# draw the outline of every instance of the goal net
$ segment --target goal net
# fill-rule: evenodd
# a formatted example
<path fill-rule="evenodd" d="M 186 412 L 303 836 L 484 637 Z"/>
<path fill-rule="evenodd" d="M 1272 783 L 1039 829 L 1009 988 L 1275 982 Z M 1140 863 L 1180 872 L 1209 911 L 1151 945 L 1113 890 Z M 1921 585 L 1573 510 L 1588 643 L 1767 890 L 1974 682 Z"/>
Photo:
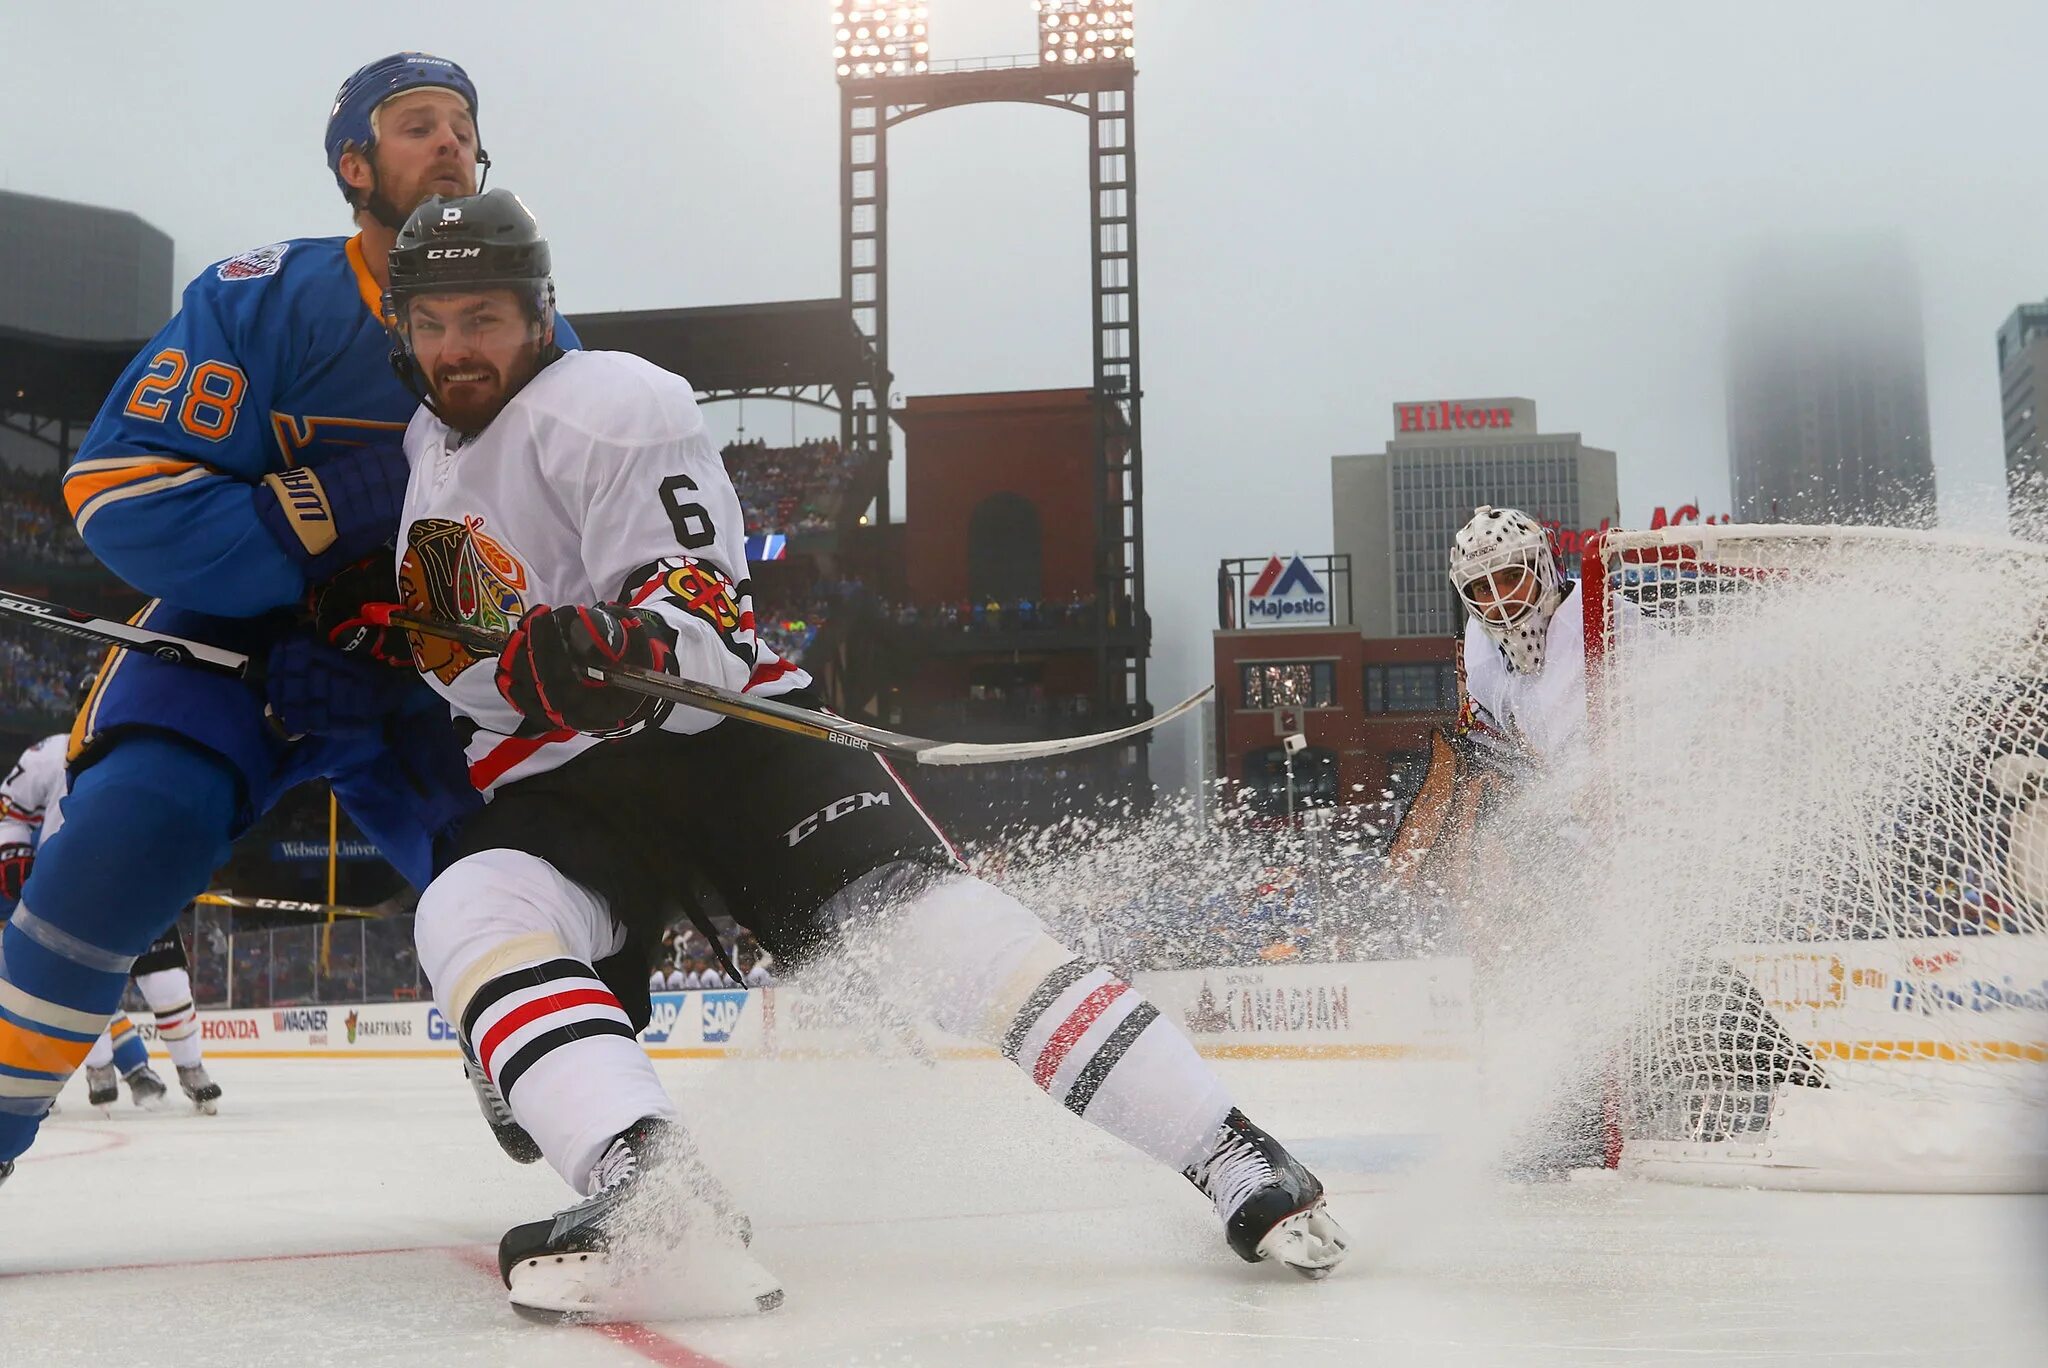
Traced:
<path fill-rule="evenodd" d="M 1642 922 L 1609 1085 L 1610 1160 L 1642 1174 L 1679 1180 L 1836 1189 L 2048 1191 L 2048 545 L 1888 529 L 1779 526 L 1689 526 L 1603 535 L 1586 550 L 1581 568 L 1598 820 L 1611 833 L 1610 897 Z"/>

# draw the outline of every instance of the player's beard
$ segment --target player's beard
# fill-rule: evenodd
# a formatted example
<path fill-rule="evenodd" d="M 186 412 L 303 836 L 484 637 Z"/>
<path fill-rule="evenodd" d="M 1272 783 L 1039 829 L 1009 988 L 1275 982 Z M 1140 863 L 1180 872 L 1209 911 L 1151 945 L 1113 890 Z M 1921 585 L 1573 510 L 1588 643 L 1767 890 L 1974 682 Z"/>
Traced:
<path fill-rule="evenodd" d="M 364 206 L 377 220 L 395 233 L 401 230 L 413 212 L 430 197 L 460 198 L 476 193 L 476 169 L 473 165 L 466 171 L 457 163 L 439 163 L 428 168 L 398 195 L 387 194 L 387 178 L 373 155 L 370 162 L 374 180 Z"/>
<path fill-rule="evenodd" d="M 481 432 L 537 372 L 537 356 L 530 350 L 522 353 L 509 374 L 482 362 L 439 368 L 432 386 L 435 410 L 445 424 L 459 432 L 474 434 Z M 461 374 L 488 370 L 487 379 L 451 386 L 445 377 L 450 374 Z"/>

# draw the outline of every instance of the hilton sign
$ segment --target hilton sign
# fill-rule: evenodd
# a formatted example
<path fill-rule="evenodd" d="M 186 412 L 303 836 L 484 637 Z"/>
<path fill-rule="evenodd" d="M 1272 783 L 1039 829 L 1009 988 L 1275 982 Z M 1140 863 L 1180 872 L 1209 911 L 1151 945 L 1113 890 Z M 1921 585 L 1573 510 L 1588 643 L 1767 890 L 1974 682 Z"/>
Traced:
<path fill-rule="evenodd" d="M 1398 434 L 1476 430 L 1511 430 L 1515 424 L 1514 409 L 1507 404 L 1476 400 L 1469 408 L 1464 401 L 1435 401 L 1421 404 L 1396 404 L 1395 409 Z"/>

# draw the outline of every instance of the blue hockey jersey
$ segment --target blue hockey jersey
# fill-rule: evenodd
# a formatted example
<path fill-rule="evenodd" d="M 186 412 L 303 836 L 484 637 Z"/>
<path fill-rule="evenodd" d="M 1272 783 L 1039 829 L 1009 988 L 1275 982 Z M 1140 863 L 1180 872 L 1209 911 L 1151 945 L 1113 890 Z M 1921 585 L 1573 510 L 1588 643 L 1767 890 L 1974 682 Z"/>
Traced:
<path fill-rule="evenodd" d="M 308 589 L 298 564 L 275 542 L 258 518 L 250 486 L 291 465 L 316 466 L 353 446 L 398 441 L 418 402 L 387 364 L 392 342 L 381 321 L 381 298 L 358 237 L 292 239 L 254 249 L 210 266 L 187 287 L 180 310 L 133 361 L 113 388 L 65 477 L 65 497 L 82 537 L 105 564 L 129 584 L 172 605 L 220 617 L 250 617 L 301 602 Z M 579 345 L 567 321 L 557 319 L 557 341 L 567 349 Z"/>

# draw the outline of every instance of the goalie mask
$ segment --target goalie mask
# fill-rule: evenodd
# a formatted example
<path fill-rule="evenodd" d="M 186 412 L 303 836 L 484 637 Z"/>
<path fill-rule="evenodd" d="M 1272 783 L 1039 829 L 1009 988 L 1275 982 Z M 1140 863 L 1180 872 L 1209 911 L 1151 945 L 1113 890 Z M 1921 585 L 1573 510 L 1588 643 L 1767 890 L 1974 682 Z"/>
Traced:
<path fill-rule="evenodd" d="M 1523 512 L 1481 505 L 1455 538 L 1449 561 L 1449 575 L 1466 610 L 1497 645 L 1512 672 L 1531 675 L 1543 667 L 1545 642 L 1550 622 L 1565 595 L 1563 577 L 1546 533 L 1535 520 Z"/>

